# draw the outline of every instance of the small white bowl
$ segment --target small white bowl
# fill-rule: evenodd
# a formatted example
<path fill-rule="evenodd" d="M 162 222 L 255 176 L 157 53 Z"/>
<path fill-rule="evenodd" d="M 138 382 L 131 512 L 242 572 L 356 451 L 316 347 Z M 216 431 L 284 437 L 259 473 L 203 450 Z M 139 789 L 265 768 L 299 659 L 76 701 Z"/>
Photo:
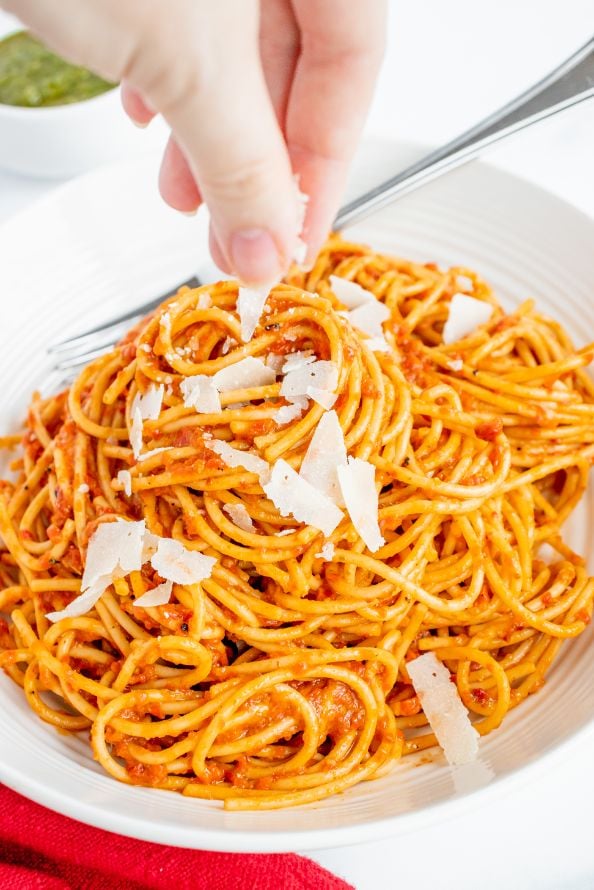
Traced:
<path fill-rule="evenodd" d="M 115 88 L 96 97 L 72 104 L 35 108 L 0 104 L 0 168 L 31 177 L 58 179 L 71 177 L 105 163 L 116 160 L 130 154 L 145 153 L 149 148 L 154 150 L 157 133 L 145 134 L 132 124 L 122 108 L 119 88 Z M 17 30 L 21 30 L 20 26 L 9 26 L 0 21 L 0 40 Z"/>

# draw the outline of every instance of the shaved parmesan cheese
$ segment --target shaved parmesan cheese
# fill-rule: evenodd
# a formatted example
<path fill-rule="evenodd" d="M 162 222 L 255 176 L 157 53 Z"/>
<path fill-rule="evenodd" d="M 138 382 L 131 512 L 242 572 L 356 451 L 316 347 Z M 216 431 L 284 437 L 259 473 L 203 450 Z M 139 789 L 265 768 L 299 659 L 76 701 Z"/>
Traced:
<path fill-rule="evenodd" d="M 124 492 L 129 498 L 132 494 L 132 478 L 129 470 L 123 469 L 118 472 L 117 476 L 117 480 L 123 487 Z"/>
<path fill-rule="evenodd" d="M 118 521 L 101 523 L 90 538 L 87 550 L 84 573 L 82 579 L 82 590 L 85 591 L 100 578 L 107 575 L 113 579 L 123 577 L 133 571 L 139 571 L 142 566 L 143 539 L 146 529 L 145 521 L 133 522 L 118 519 Z"/>
<path fill-rule="evenodd" d="M 284 362 L 281 367 L 282 373 L 286 375 L 288 373 L 302 367 L 310 364 L 316 361 L 316 357 L 312 350 L 307 350 L 305 351 L 297 351 L 284 357 Z"/>
<path fill-rule="evenodd" d="M 270 287 L 255 289 L 240 286 L 239 289 L 237 303 L 237 309 L 240 319 L 241 331 L 241 335 L 243 342 L 249 342 L 252 338 L 261 316 L 270 291 Z"/>
<path fill-rule="evenodd" d="M 161 411 L 164 393 L 164 386 L 162 384 L 158 386 L 153 385 L 149 386 L 145 394 L 137 394 L 134 399 L 132 408 L 138 407 L 142 420 L 153 420 L 158 418 Z"/>
<path fill-rule="evenodd" d="M 180 391 L 182 395 L 185 407 L 193 408 L 199 413 L 220 413 L 222 409 L 219 393 L 215 385 L 213 378 L 201 374 L 185 378 L 180 385 Z"/>
<path fill-rule="evenodd" d="M 452 298 L 450 305 L 448 318 L 443 329 L 443 344 L 450 344 L 466 337 L 474 332 L 479 326 L 487 323 L 493 313 L 493 305 L 461 293 L 456 293 Z"/>
<path fill-rule="evenodd" d="M 267 481 L 270 475 L 270 469 L 268 463 L 257 455 L 247 451 L 242 451 L 231 446 L 226 442 L 214 439 L 204 443 L 209 448 L 218 454 L 226 465 L 232 468 L 241 467 L 259 476 L 261 482 Z"/>
<path fill-rule="evenodd" d="M 315 556 L 323 559 L 328 562 L 332 561 L 335 551 L 335 547 L 333 543 L 327 540 L 324 544 L 320 552 L 316 553 Z"/>
<path fill-rule="evenodd" d="M 378 337 L 373 337 L 365 341 L 365 345 L 373 352 L 390 352 L 390 346 L 382 335 Z"/>
<path fill-rule="evenodd" d="M 188 550 L 182 543 L 174 539 L 160 538 L 158 542 L 156 553 L 151 557 L 151 564 L 161 577 L 178 584 L 195 584 L 210 577 L 216 559 L 195 551 Z"/>
<path fill-rule="evenodd" d="M 365 289 L 355 282 L 345 279 L 335 275 L 331 275 L 329 279 L 330 285 L 335 295 L 341 303 L 349 309 L 354 309 L 368 302 L 376 302 L 377 299 L 373 293 Z"/>
<path fill-rule="evenodd" d="M 236 341 L 231 337 L 227 336 L 222 345 L 221 350 L 221 355 L 227 355 L 231 347 L 235 345 Z"/>
<path fill-rule="evenodd" d="M 103 594 L 111 582 L 109 575 L 99 579 L 86 591 L 77 597 L 67 606 L 63 610 L 47 613 L 46 618 L 53 623 L 66 618 L 80 617 L 90 611 Z"/>
<path fill-rule="evenodd" d="M 77 489 L 78 493 L 84 494 L 89 492 L 90 489 L 88 484 L 87 483 L 83 483 L 79 485 Z"/>
<path fill-rule="evenodd" d="M 160 538 L 158 535 L 154 534 L 147 530 L 143 537 L 142 561 L 143 565 L 151 559 L 156 552 Z"/>
<path fill-rule="evenodd" d="M 385 543 L 379 528 L 378 517 L 378 496 L 375 484 L 375 467 L 367 461 L 358 458 L 348 457 L 348 463 L 337 467 L 337 473 L 343 498 L 348 512 L 354 527 L 370 551 L 375 552 Z"/>
<path fill-rule="evenodd" d="M 263 360 L 249 356 L 233 364 L 218 371 L 212 379 L 219 393 L 270 385 L 276 381 L 276 373 L 264 364 Z"/>
<path fill-rule="evenodd" d="M 144 594 L 134 601 L 134 606 L 142 608 L 154 607 L 167 604 L 171 596 L 173 583 L 171 580 L 167 580 Z"/>
<path fill-rule="evenodd" d="M 277 532 L 277 537 L 280 536 L 287 536 L 292 534 L 296 532 L 297 530 L 292 528 L 288 528 Z"/>
<path fill-rule="evenodd" d="M 173 450 L 171 446 L 165 447 L 159 447 L 148 451 L 138 456 L 137 460 L 140 462 L 148 459 L 160 453 Z"/>
<path fill-rule="evenodd" d="M 205 292 L 200 293 L 197 303 L 197 309 L 209 309 L 212 305 L 212 301 L 209 293 L 205 291 Z"/>
<path fill-rule="evenodd" d="M 333 502 L 304 479 L 283 459 L 279 459 L 274 465 L 269 483 L 263 485 L 264 491 L 277 508 L 282 516 L 292 515 L 296 520 L 319 529 L 327 536 L 331 534 L 342 519 L 342 512 Z"/>
<path fill-rule="evenodd" d="M 327 410 L 331 409 L 334 405 L 338 396 L 336 393 L 332 393 L 315 387 L 307 387 L 307 395 L 313 400 Z"/>
<path fill-rule="evenodd" d="M 335 365 L 329 361 L 314 361 L 313 363 L 302 365 L 287 373 L 283 380 L 280 391 L 283 396 L 289 400 L 296 396 L 309 396 L 319 401 L 320 390 L 334 395 L 338 381 L 338 373 Z"/>
<path fill-rule="evenodd" d="M 478 754 L 478 745 L 479 735 L 470 722 L 468 712 L 461 699 L 456 686 L 451 680 L 450 671 L 431 651 L 407 663 L 406 667 L 425 714 L 449 763 L 453 765 L 464 764 L 475 760 Z"/>
<path fill-rule="evenodd" d="M 372 338 L 379 337 L 383 337 L 383 332 L 382 323 L 390 317 L 390 311 L 384 304 L 378 301 L 374 300 L 374 302 L 368 302 L 349 312 L 348 313 L 348 320 L 353 327 Z"/>
<path fill-rule="evenodd" d="M 342 429 L 336 412 L 329 410 L 320 420 L 313 435 L 300 468 L 299 475 L 320 492 L 339 506 L 344 505 L 337 472 L 337 466 L 347 464 L 347 453 Z"/>
<path fill-rule="evenodd" d="M 307 254 L 307 245 L 303 239 L 298 236 L 296 240 L 295 245 L 293 252 L 292 257 L 294 261 L 297 265 L 301 265 L 305 262 Z"/>
<path fill-rule="evenodd" d="M 273 418 L 278 425 L 282 426 L 290 422 L 295 419 L 300 418 L 304 410 L 306 410 L 308 405 L 308 397 L 293 397 L 288 405 L 281 407 L 274 413 Z"/>
<path fill-rule="evenodd" d="M 143 538 L 146 530 L 145 521 L 133 522 L 119 521 L 100 524 L 90 539 L 87 550 L 85 567 L 81 583 L 82 593 L 62 611 L 49 613 L 47 617 L 54 622 L 67 617 L 76 617 L 84 614 L 92 608 L 108 587 L 115 579 L 123 577 L 133 571 L 139 571 L 142 566 Z"/>
<path fill-rule="evenodd" d="M 245 531 L 250 532 L 255 532 L 255 528 L 250 516 L 246 508 L 243 504 L 225 504 L 222 511 L 227 514 L 235 525 Z"/>
<path fill-rule="evenodd" d="M 463 359 L 453 359 L 447 362 L 448 368 L 454 371 L 458 371 L 462 370 L 463 366 Z"/>
<path fill-rule="evenodd" d="M 129 437 L 135 459 L 136 457 L 137 459 L 142 449 L 143 441 L 143 422 L 141 412 L 139 406 L 134 406 L 132 412 L 132 417 Z"/>
<path fill-rule="evenodd" d="M 286 356 L 278 354 L 270 353 L 266 358 L 266 365 L 275 371 L 275 373 L 280 373 L 282 367 L 286 359 Z"/>

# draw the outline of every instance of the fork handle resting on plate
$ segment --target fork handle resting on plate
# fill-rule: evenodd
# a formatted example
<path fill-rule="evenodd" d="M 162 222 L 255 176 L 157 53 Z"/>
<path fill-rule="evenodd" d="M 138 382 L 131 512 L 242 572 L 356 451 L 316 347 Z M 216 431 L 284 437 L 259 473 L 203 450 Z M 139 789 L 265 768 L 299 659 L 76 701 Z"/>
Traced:
<path fill-rule="evenodd" d="M 390 203 L 398 197 L 428 182 L 446 172 L 480 155 L 487 147 L 535 123 L 594 96 L 594 36 L 587 43 L 539 82 L 498 110 L 444 146 L 434 151 L 396 175 L 341 208 L 333 226 L 338 230 L 356 222 Z"/>

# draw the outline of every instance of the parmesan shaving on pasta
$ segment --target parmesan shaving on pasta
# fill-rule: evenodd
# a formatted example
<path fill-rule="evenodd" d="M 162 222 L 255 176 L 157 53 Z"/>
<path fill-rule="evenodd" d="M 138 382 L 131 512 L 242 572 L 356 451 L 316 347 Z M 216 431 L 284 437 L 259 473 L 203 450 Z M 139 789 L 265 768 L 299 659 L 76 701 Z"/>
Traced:
<path fill-rule="evenodd" d="M 159 538 L 157 549 L 151 560 L 151 564 L 161 577 L 172 582 L 189 585 L 197 583 L 210 577 L 216 559 L 195 551 L 189 550 L 179 541 L 168 538 Z"/>
<path fill-rule="evenodd" d="M 267 386 L 275 382 L 276 378 L 276 373 L 261 360 L 252 356 L 249 356 L 216 372 L 212 378 L 218 392 L 228 392 L 236 390 Z"/>
<path fill-rule="evenodd" d="M 291 372 L 313 363 L 316 361 L 316 357 L 312 350 L 305 350 L 292 353 L 284 357 L 284 361 L 281 367 L 282 373 L 286 375 Z"/>
<path fill-rule="evenodd" d="M 246 451 L 242 451 L 231 446 L 226 442 L 219 440 L 205 440 L 205 445 L 220 456 L 223 461 L 227 466 L 232 468 L 241 467 L 259 476 L 261 481 L 267 481 L 270 475 L 270 469 L 268 463 L 257 455 L 251 452 Z"/>
<path fill-rule="evenodd" d="M 327 536 L 331 534 L 340 522 L 343 515 L 341 511 L 333 502 L 304 479 L 285 461 L 281 458 L 274 465 L 269 482 L 263 485 L 264 491 L 277 508 L 282 516 L 292 515 L 297 521 L 318 528 Z"/>
<path fill-rule="evenodd" d="M 385 543 L 379 528 L 378 517 L 378 496 L 375 484 L 375 467 L 367 461 L 349 456 L 348 463 L 337 467 L 337 473 L 343 498 L 348 512 L 354 527 L 370 551 L 375 552 Z"/>
<path fill-rule="evenodd" d="M 367 302 L 347 313 L 348 319 L 351 325 L 363 333 L 372 338 L 383 338 L 383 333 L 382 323 L 390 318 L 390 313 L 388 308 L 382 303 L 376 300 Z"/>
<path fill-rule="evenodd" d="M 347 464 L 347 453 L 343 433 L 336 411 L 330 410 L 321 417 L 313 435 L 301 465 L 299 475 L 317 490 L 330 499 L 338 506 L 343 506 L 344 502 L 338 477 L 337 469 L 339 465 Z"/>
<path fill-rule="evenodd" d="M 123 577 L 133 571 L 140 571 L 143 563 L 143 539 L 146 529 L 144 520 L 137 522 L 128 522 L 123 519 L 113 522 L 104 522 L 99 525 L 90 539 L 87 550 L 85 566 L 81 582 L 81 595 L 71 602 L 64 610 L 50 613 L 46 616 L 54 622 L 67 617 L 76 617 L 90 610 L 114 580 Z"/>
<path fill-rule="evenodd" d="M 468 712 L 461 699 L 456 685 L 452 682 L 449 670 L 436 656 L 432 651 L 406 663 L 406 667 L 425 714 L 438 741 L 451 765 L 461 765 L 475 760 L 478 754 L 479 735 L 470 722 Z"/>
<path fill-rule="evenodd" d="M 303 411 L 307 409 L 308 403 L 308 398 L 296 396 L 291 399 L 289 404 L 281 407 L 274 413 L 273 418 L 276 423 L 280 426 L 285 425 L 295 419 L 301 417 Z"/>
<path fill-rule="evenodd" d="M 330 285 L 335 295 L 342 304 L 351 310 L 363 305 L 368 302 L 375 302 L 376 298 L 373 293 L 365 289 L 355 282 L 343 278 L 335 275 L 330 275 L 329 280 Z"/>
<path fill-rule="evenodd" d="M 280 393 L 289 400 L 296 396 L 308 396 L 317 401 L 323 398 L 322 393 L 334 396 L 338 381 L 338 373 L 335 365 L 329 361 L 316 361 L 312 363 L 303 364 L 286 374 L 281 385 Z"/>
<path fill-rule="evenodd" d="M 239 503 L 237 504 L 225 504 L 223 508 L 223 512 L 226 513 L 234 524 L 241 529 L 248 532 L 255 532 L 256 530 L 249 514 L 244 504 Z"/>
<path fill-rule="evenodd" d="M 183 379 L 180 385 L 180 391 L 183 397 L 184 405 L 189 408 L 193 408 L 199 413 L 220 413 L 222 409 L 219 392 L 212 377 L 201 374 L 189 377 Z"/>
<path fill-rule="evenodd" d="M 258 324 L 271 289 L 268 287 L 256 289 L 240 286 L 238 291 L 237 308 L 240 319 L 241 331 L 241 335 L 243 342 L 249 342 L 252 338 L 255 330 Z"/>
<path fill-rule="evenodd" d="M 133 602 L 134 607 L 147 608 L 168 604 L 172 593 L 173 583 L 171 580 L 167 580 L 148 591 Z"/>
<path fill-rule="evenodd" d="M 123 491 L 129 498 L 132 494 L 132 479 L 130 471 L 125 469 L 123 469 L 118 472 L 116 479 L 123 487 Z"/>
<path fill-rule="evenodd" d="M 444 344 L 448 345 L 462 339 L 475 332 L 478 327 L 488 322 L 493 312 L 493 308 L 491 304 L 462 293 L 455 293 L 451 299 L 448 318 L 444 326 L 442 335 Z"/>

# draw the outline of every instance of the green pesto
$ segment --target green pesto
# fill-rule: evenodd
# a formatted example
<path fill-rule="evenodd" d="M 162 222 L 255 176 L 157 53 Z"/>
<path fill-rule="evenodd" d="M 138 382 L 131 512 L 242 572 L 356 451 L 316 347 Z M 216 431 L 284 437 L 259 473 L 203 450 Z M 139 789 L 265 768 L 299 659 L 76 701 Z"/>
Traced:
<path fill-rule="evenodd" d="M 75 103 L 95 97 L 111 89 L 115 86 L 82 67 L 72 65 L 53 53 L 25 30 L 13 34 L 0 41 L 0 104 L 27 107 L 47 107 Z"/>

